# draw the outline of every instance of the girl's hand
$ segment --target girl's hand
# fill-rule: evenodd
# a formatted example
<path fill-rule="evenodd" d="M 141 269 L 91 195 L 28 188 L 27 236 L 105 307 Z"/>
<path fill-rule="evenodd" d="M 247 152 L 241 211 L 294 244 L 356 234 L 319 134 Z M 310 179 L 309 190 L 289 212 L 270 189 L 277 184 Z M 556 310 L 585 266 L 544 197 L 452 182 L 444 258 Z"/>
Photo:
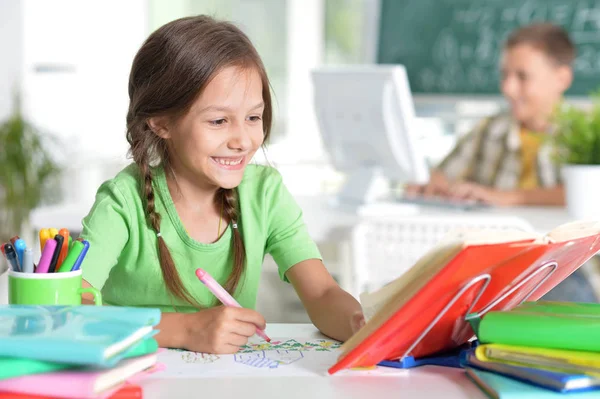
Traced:
<path fill-rule="evenodd" d="M 354 313 L 351 317 L 351 322 L 350 320 L 352 332 L 355 333 L 361 329 L 365 324 L 365 321 L 364 314 L 360 311 Z"/>
<path fill-rule="evenodd" d="M 249 338 L 256 333 L 257 328 L 262 329 L 266 327 L 265 319 L 257 312 L 250 309 L 220 306 L 185 315 L 185 333 L 182 348 L 192 351 L 215 354 L 231 354 L 237 352 L 239 348 L 247 343 Z"/>

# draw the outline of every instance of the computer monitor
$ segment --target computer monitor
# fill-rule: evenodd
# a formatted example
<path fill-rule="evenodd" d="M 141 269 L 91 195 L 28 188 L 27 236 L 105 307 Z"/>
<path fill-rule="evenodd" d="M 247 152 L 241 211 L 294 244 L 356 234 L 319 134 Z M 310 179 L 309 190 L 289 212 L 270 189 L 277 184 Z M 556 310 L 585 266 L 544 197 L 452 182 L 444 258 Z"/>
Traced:
<path fill-rule="evenodd" d="M 377 180 L 383 179 L 401 183 L 426 183 L 430 177 L 425 157 L 421 154 L 417 145 L 413 125 L 415 113 L 407 75 L 404 67 L 400 65 L 365 65 L 361 66 L 325 67 L 312 70 L 312 76 L 316 113 L 321 135 L 333 166 L 339 171 L 348 175 L 345 185 L 338 194 L 339 201 L 348 204 L 365 204 L 373 201 L 377 195 Z"/>

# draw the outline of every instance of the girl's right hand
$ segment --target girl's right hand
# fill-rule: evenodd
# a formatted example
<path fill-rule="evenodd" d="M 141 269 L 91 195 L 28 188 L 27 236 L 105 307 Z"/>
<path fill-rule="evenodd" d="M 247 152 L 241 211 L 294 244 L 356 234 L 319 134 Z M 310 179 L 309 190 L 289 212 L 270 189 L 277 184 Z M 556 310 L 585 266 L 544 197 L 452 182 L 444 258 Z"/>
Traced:
<path fill-rule="evenodd" d="M 263 329 L 267 326 L 264 317 L 259 313 L 251 309 L 222 306 L 220 306 L 185 315 L 185 332 L 183 348 L 191 351 L 215 354 L 231 354 L 237 352 L 239 348 L 247 343 L 249 338 L 256 333 L 257 328 Z"/>

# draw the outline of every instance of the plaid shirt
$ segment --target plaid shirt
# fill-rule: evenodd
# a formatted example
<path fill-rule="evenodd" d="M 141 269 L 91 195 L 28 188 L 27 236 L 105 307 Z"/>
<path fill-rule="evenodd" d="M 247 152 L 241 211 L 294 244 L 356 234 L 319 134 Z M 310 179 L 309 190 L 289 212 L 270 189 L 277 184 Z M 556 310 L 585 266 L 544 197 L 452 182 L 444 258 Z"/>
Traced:
<path fill-rule="evenodd" d="M 468 134 L 460 139 L 454 149 L 441 163 L 438 168 L 451 180 L 460 181 L 469 181 L 503 190 L 511 190 L 518 189 L 522 170 L 521 143 L 519 124 L 508 113 L 502 113 L 483 120 Z M 551 159 L 551 149 L 548 143 L 542 143 L 537 156 L 537 178 L 539 187 L 551 187 L 561 184 L 559 168 Z"/>

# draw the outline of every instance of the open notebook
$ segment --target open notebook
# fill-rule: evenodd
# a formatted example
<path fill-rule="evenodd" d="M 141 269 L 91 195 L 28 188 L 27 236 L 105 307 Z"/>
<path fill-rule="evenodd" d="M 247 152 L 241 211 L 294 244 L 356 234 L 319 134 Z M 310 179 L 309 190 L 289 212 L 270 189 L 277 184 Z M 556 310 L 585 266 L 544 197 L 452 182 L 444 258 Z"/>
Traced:
<path fill-rule="evenodd" d="M 340 360 L 330 369 L 330 373 L 349 367 L 371 366 L 383 360 L 396 359 L 406 354 L 419 357 L 455 347 L 467 342 L 474 334 L 470 326 L 465 320 L 465 315 L 482 289 L 485 281 L 475 284 L 456 300 L 448 311 L 410 353 L 406 353 L 424 331 L 430 325 L 465 284 L 478 276 L 489 275 L 491 279 L 472 310 L 480 311 L 521 283 L 518 289 L 497 303 L 494 309 L 508 309 L 517 305 L 531 293 L 530 300 L 538 299 L 574 271 L 600 249 L 600 225 L 596 222 L 572 222 L 558 227 L 545 235 L 519 231 L 501 231 L 485 230 L 456 232 L 449 235 L 420 259 L 409 271 L 376 292 L 362 294 L 360 298 L 367 324 L 343 345 Z M 525 279 L 543 266 L 533 278 Z M 556 262 L 558 267 L 551 266 L 551 262 Z"/>

